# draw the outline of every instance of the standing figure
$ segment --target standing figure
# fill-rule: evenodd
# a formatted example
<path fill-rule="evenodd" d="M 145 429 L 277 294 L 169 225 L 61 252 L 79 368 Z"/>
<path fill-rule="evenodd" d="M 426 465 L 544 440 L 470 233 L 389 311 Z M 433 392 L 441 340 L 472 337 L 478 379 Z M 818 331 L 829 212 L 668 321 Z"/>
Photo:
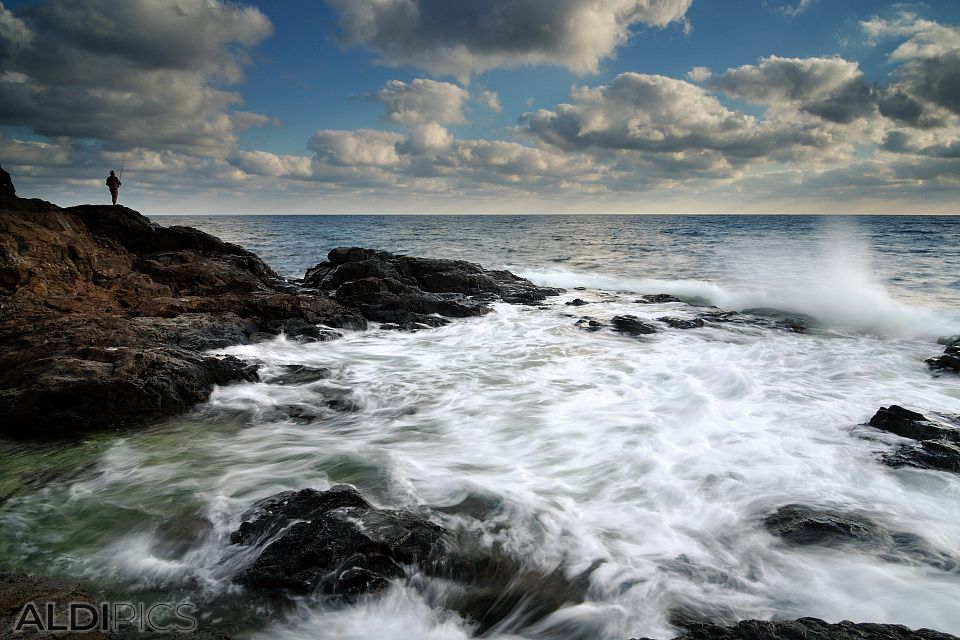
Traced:
<path fill-rule="evenodd" d="M 109 175 L 106 179 L 106 185 L 108 186 L 111 196 L 113 205 L 116 206 L 118 197 L 119 189 L 121 182 L 112 169 Z"/>

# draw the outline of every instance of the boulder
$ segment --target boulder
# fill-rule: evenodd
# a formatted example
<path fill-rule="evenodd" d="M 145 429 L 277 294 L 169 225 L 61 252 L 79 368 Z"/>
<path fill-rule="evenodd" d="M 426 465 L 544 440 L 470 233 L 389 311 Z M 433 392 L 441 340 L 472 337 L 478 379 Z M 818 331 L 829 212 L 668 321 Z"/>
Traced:
<path fill-rule="evenodd" d="M 869 421 L 869 425 L 878 429 L 906 438 L 917 440 L 943 439 L 960 443 L 960 429 L 938 421 L 930 420 L 922 414 L 909 410 L 897 405 L 891 405 L 887 407 L 881 407 Z"/>
<path fill-rule="evenodd" d="M 870 426 L 907 438 L 917 440 L 917 443 L 900 446 L 894 451 L 881 457 L 884 463 L 895 468 L 909 466 L 924 469 L 939 470 L 960 473 L 960 416 L 947 414 L 938 416 L 942 420 L 932 420 L 921 414 L 895 405 L 886 408 L 882 407 L 869 422 Z"/>
<path fill-rule="evenodd" d="M 669 294 L 644 294 L 641 298 L 634 301 L 635 303 L 644 304 L 661 304 L 666 303 L 683 302 L 678 298 Z"/>
<path fill-rule="evenodd" d="M 657 333 L 658 329 L 654 325 L 641 321 L 638 317 L 631 315 L 619 315 L 613 317 L 611 321 L 614 330 L 623 333 L 633 335 L 640 335 Z"/>
<path fill-rule="evenodd" d="M 657 320 L 666 324 L 672 328 L 679 329 L 688 329 L 701 328 L 705 326 L 704 320 L 700 318 L 683 318 L 668 316 L 656 318 Z"/>

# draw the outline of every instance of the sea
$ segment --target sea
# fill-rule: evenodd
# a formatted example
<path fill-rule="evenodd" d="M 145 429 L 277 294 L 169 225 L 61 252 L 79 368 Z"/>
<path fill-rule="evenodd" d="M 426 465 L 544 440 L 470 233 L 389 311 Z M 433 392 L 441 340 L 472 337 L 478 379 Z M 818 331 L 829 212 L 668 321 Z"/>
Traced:
<path fill-rule="evenodd" d="M 960 376 L 931 371 L 923 361 L 942 352 L 937 337 L 960 333 L 960 218 L 921 216 L 194 216 L 156 217 L 160 225 L 191 225 L 256 252 L 281 275 L 298 279 L 336 246 L 362 246 L 411 255 L 470 260 L 568 291 L 536 307 L 495 303 L 493 313 L 435 329 L 345 331 L 336 341 L 304 343 L 286 337 L 219 350 L 261 364 L 262 381 L 221 387 L 191 413 L 140 429 L 93 434 L 75 443 L 0 444 L 0 570 L 74 577 L 103 599 L 197 601 L 203 623 L 249 639 L 462 639 L 478 636 L 478 628 L 443 606 L 444 585 L 412 571 L 381 596 L 346 605 L 306 600 L 282 615 L 239 621 L 220 611 L 204 615 L 202 603 L 243 596 L 229 578 L 242 559 L 229 551 L 229 536 L 254 501 L 284 490 L 349 483 L 382 507 L 416 509 L 523 564 L 527 579 L 583 584 L 577 595 L 536 620 L 508 615 L 481 635 L 492 640 L 673 638 L 675 616 L 724 622 L 758 618 L 897 623 L 960 634 L 960 474 L 883 465 L 882 456 L 909 442 L 866 425 L 878 408 L 895 403 L 924 413 L 960 414 Z M 861 546 L 793 546 L 764 529 L 764 517 L 791 503 L 864 516 L 890 532 L 916 534 L 957 562 L 935 565 Z M 616 315 L 693 318 L 712 307 L 725 311 L 756 309 L 805 319 L 807 331 L 797 333 L 776 323 L 715 323 L 636 337 L 576 326 L 584 315 L 606 324 Z M 214 526 L 177 558 L 155 552 L 165 522 L 198 515 Z M 271 384 L 282 365 L 329 367 L 334 374 L 319 386 Z M 355 411 L 336 411 L 323 403 L 330 390 L 350 399 Z M 641 294 L 675 295 L 684 302 L 637 304 Z M 291 418 L 290 405 L 322 415 L 309 424 Z"/>

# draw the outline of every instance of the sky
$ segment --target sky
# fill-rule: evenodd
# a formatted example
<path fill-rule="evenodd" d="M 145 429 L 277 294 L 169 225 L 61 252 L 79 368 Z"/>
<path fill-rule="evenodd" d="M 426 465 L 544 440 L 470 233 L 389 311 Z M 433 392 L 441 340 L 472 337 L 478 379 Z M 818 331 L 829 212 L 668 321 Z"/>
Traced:
<path fill-rule="evenodd" d="M 122 171 L 121 203 L 147 213 L 960 213 L 960 1 L 905 3 L 859 0 L 360 0 L 227 2 L 220 0 L 1 0 L 0 5 L 0 165 L 12 174 L 19 194 L 67 205 L 110 200 L 104 181 L 109 170 Z"/>

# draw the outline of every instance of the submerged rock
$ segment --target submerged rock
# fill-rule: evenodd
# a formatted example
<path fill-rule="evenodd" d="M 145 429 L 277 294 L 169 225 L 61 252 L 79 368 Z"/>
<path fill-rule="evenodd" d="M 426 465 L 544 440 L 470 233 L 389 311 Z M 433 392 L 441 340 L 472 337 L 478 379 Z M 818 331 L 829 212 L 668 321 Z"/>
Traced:
<path fill-rule="evenodd" d="M 796 620 L 779 622 L 758 620 L 747 620 L 727 627 L 706 623 L 686 623 L 682 635 L 677 636 L 674 640 L 958 640 L 955 636 L 927 629 L 913 630 L 905 626 L 891 624 L 857 623 L 847 621 L 831 624 L 817 618 L 801 618 Z"/>
<path fill-rule="evenodd" d="M 446 317 L 467 317 L 483 315 L 492 311 L 487 303 L 497 300 L 517 304 L 535 304 L 550 296 L 558 295 L 562 290 L 540 287 L 507 271 L 489 270 L 467 261 L 428 259 L 354 247 L 340 247 L 329 252 L 328 259 L 305 272 L 304 283 L 319 290 L 328 291 L 342 304 L 358 310 L 368 319 L 393 324 L 405 329 L 443 326 Z"/>
<path fill-rule="evenodd" d="M 581 329 L 587 330 L 592 332 L 601 330 L 606 325 L 588 316 L 580 319 L 575 323 L 575 326 Z"/>
<path fill-rule="evenodd" d="M 568 306 L 584 306 L 590 303 L 580 298 L 576 298 L 572 300 L 565 303 Z"/>
<path fill-rule="evenodd" d="M 930 358 L 925 361 L 931 369 L 938 370 L 950 370 L 960 372 L 960 345 L 954 344 L 950 344 L 945 349 L 942 355 Z"/>
<path fill-rule="evenodd" d="M 657 333 L 659 331 L 654 325 L 647 323 L 632 315 L 620 315 L 612 318 L 611 323 L 615 331 L 622 333 L 633 335 L 640 335 Z"/>

